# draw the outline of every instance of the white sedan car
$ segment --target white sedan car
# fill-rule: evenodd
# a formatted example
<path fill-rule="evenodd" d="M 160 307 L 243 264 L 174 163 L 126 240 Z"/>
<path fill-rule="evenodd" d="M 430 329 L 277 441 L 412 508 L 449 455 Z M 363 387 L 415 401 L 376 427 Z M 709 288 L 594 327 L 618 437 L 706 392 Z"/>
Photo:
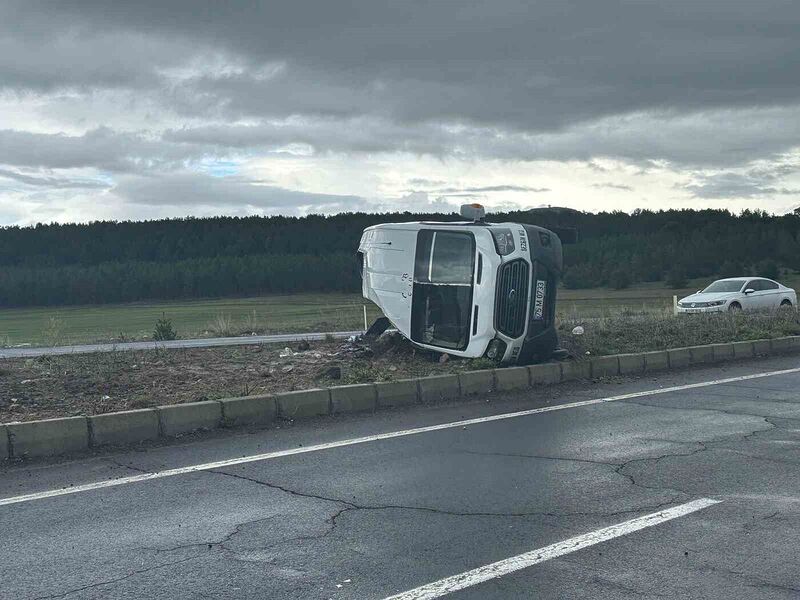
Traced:
<path fill-rule="evenodd" d="M 680 300 L 678 306 L 678 313 L 700 313 L 745 310 L 774 311 L 780 309 L 797 307 L 797 295 L 794 289 L 789 288 L 775 281 L 763 278 L 730 278 L 716 281 L 703 290 Z"/>

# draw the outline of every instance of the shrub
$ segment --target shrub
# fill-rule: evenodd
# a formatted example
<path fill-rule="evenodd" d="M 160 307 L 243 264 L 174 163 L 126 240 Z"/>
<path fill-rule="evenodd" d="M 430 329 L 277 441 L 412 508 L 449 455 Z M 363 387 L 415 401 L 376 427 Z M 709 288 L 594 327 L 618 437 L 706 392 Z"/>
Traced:
<path fill-rule="evenodd" d="M 719 276 L 723 278 L 740 277 L 746 274 L 742 264 L 736 261 L 730 260 L 726 260 L 719 269 Z"/>
<path fill-rule="evenodd" d="M 678 289 L 685 288 L 688 284 L 688 283 L 684 269 L 678 265 L 674 265 L 667 274 L 666 285 L 672 289 Z"/>
<path fill-rule="evenodd" d="M 153 335 L 153 339 L 157 341 L 164 341 L 175 340 L 177 337 L 177 333 L 173 326 L 171 319 L 166 318 L 166 316 L 162 314 L 162 318 L 157 321 L 156 324 Z"/>
<path fill-rule="evenodd" d="M 217 335 L 221 337 L 228 337 L 234 334 L 233 322 L 231 316 L 223 313 L 217 314 L 209 325 L 209 329 Z"/>
<path fill-rule="evenodd" d="M 597 287 L 599 282 L 592 269 L 586 266 L 574 266 L 567 269 L 562 279 L 564 287 L 568 289 L 585 289 Z"/>
<path fill-rule="evenodd" d="M 770 279 L 778 279 L 780 276 L 780 271 L 776 262 L 771 259 L 767 259 L 757 264 L 757 276 L 764 277 Z"/>
<path fill-rule="evenodd" d="M 609 286 L 616 290 L 626 289 L 632 284 L 630 272 L 626 267 L 619 267 L 612 272 L 609 279 Z"/>

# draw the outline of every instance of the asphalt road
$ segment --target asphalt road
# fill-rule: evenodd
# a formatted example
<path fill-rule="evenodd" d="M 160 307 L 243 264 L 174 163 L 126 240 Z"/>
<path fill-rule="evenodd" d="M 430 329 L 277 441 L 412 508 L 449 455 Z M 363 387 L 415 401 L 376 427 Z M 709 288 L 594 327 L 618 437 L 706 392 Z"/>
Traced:
<path fill-rule="evenodd" d="M 217 338 L 205 338 L 163 341 L 158 342 L 152 341 L 109 343 L 77 345 L 46 347 L 30 347 L 0 348 L 0 359 L 9 358 L 27 358 L 31 357 L 102 352 L 110 352 L 132 350 L 147 350 L 163 348 L 193 348 L 231 346 L 274 343 L 293 342 L 304 340 L 321 340 L 329 336 L 339 339 L 364 334 L 363 330 L 355 331 L 320 333 L 285 334 L 231 337 Z"/>
<path fill-rule="evenodd" d="M 550 391 L 476 399 L 475 403 L 429 407 L 290 425 L 265 431 L 201 435 L 172 445 L 66 461 L 11 465 L 0 472 L 0 595 L 4 599 L 60 598 L 81 599 L 368 599 L 691 598 L 800 598 L 800 364 L 795 356 L 660 376 L 554 388 Z"/>

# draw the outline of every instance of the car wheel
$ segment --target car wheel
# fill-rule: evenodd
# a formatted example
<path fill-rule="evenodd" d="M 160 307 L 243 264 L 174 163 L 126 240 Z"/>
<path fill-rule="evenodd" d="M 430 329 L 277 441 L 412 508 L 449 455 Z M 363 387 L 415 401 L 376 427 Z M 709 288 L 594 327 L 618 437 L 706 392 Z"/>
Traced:
<path fill-rule="evenodd" d="M 783 300 L 780 305 L 779 310 L 782 312 L 787 312 L 793 309 L 793 306 L 790 300 Z"/>
<path fill-rule="evenodd" d="M 733 302 L 729 305 L 728 310 L 728 312 L 739 312 L 742 310 L 742 306 L 737 302 Z"/>

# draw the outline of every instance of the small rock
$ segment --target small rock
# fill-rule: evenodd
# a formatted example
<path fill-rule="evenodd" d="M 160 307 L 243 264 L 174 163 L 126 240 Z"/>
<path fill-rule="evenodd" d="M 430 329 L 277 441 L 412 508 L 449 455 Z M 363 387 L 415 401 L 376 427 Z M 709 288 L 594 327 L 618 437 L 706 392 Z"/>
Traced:
<path fill-rule="evenodd" d="M 281 368 L 281 370 L 282 372 L 287 373 L 292 371 L 294 367 L 292 366 L 294 365 L 287 365 Z"/>
<path fill-rule="evenodd" d="M 449 358 L 449 354 L 445 353 L 439 357 L 439 361 L 437 361 L 441 364 L 448 362 Z"/>
<path fill-rule="evenodd" d="M 584 327 L 582 326 L 576 326 L 572 331 L 572 335 L 579 336 L 584 335 L 585 331 Z"/>
<path fill-rule="evenodd" d="M 397 371 L 398 367 L 394 365 L 392 365 L 388 367 L 389 372 L 390 371 Z"/>
<path fill-rule="evenodd" d="M 279 355 L 282 358 L 284 358 L 293 356 L 294 352 L 289 347 L 285 347 L 284 350 L 281 351 Z"/>

